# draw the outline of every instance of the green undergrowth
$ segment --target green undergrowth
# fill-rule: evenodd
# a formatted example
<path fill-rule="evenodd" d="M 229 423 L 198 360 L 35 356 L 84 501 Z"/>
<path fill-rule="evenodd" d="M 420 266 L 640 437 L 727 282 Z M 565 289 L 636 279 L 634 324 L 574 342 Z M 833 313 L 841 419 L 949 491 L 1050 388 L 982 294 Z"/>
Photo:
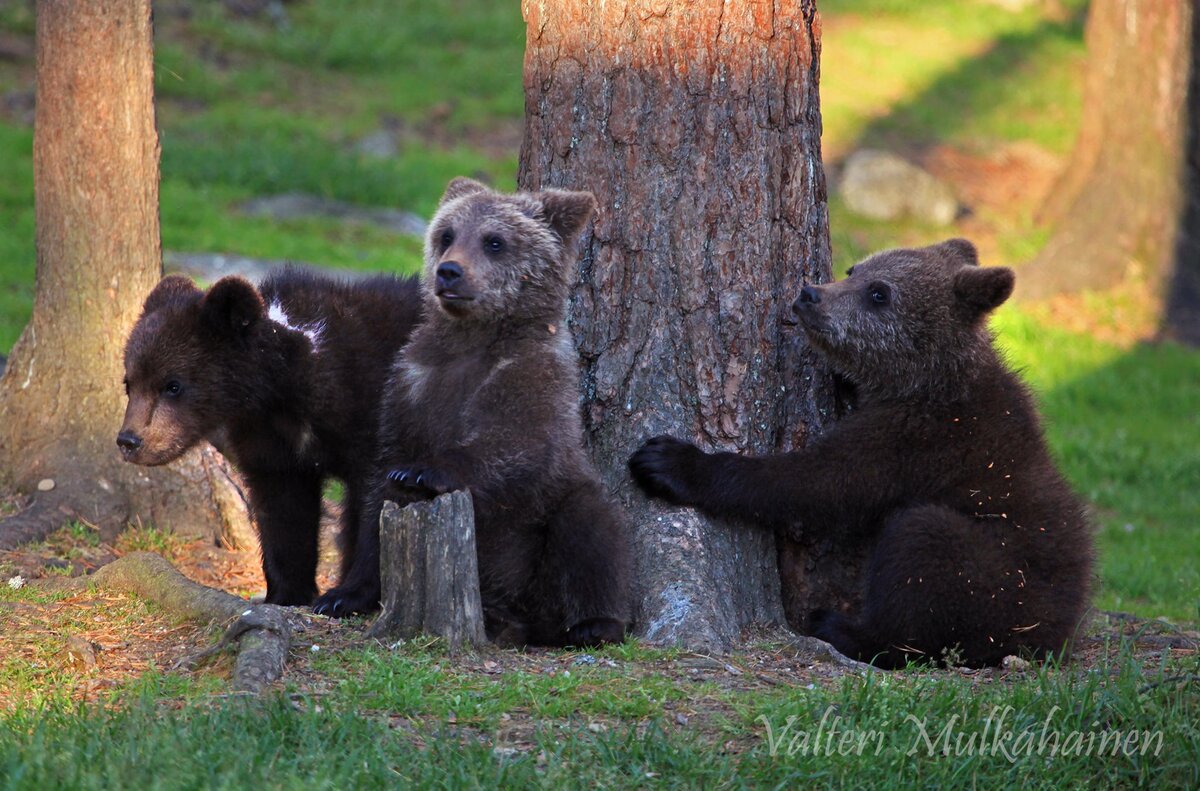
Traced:
<path fill-rule="evenodd" d="M 823 787 L 891 788 L 903 777 L 906 785 L 973 787 L 1194 787 L 1200 780 L 1200 697 L 1196 693 L 1196 659 L 1142 662 L 1119 650 L 1090 671 L 1048 665 L 1002 681 L 928 670 L 878 673 L 786 687 L 690 690 L 670 673 L 658 674 L 649 655 L 638 665 L 626 661 L 580 666 L 548 678 L 523 669 L 491 676 L 463 672 L 440 651 L 407 647 L 358 649 L 322 661 L 329 683 L 318 693 L 295 690 L 260 700 L 214 695 L 212 688 L 152 672 L 102 706 L 81 706 L 59 698 L 0 716 L 0 786 L 9 789 L 142 787 L 149 788 L 341 788 L 392 785 L 447 788 L 502 787 Z M 686 704 L 687 717 L 667 713 Z"/>

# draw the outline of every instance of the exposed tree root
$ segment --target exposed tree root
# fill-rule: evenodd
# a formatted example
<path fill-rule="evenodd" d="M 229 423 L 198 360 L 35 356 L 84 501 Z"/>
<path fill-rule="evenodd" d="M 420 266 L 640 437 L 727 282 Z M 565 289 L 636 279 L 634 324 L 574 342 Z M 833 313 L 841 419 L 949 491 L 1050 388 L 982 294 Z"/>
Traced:
<path fill-rule="evenodd" d="M 90 576 L 64 580 L 47 580 L 45 587 L 64 588 L 82 588 L 92 584 L 108 590 L 136 595 L 154 602 L 172 614 L 187 620 L 202 622 L 232 621 L 218 645 L 199 654 L 185 664 L 192 667 L 236 641 L 238 649 L 232 681 L 234 691 L 259 694 L 282 676 L 293 631 L 299 628 L 286 608 L 268 604 L 250 604 L 236 596 L 189 580 L 158 554 L 149 552 L 134 552 L 102 567 Z"/>

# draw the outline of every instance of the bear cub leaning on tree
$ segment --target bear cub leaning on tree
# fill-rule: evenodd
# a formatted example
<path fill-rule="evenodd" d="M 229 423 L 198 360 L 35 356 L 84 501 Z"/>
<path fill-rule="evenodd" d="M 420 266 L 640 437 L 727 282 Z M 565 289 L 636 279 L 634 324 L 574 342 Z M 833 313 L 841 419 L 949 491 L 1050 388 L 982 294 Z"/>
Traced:
<path fill-rule="evenodd" d="M 1093 555 L 1091 534 L 1082 506 L 1049 457 L 1031 395 L 996 353 L 984 320 L 1011 295 L 1015 277 L 1009 268 L 979 268 L 975 248 L 963 239 L 928 247 L 885 251 L 856 264 L 842 282 L 804 287 L 792 308 L 811 344 L 856 389 L 857 407 L 801 451 L 760 458 L 705 452 L 671 437 L 652 438 L 629 461 L 634 478 L 649 494 L 728 518 L 746 518 L 796 534 L 840 536 L 870 551 L 863 605 L 855 617 L 830 612 L 814 613 L 809 630 L 848 655 L 890 669 L 918 659 L 956 660 L 972 666 L 995 664 L 1008 654 L 1026 652 L 1038 656 L 1067 650 L 1087 606 Z"/>
<path fill-rule="evenodd" d="M 184 276 L 168 276 L 150 294 L 125 346 L 125 376 L 129 404 L 116 442 L 127 461 L 154 466 L 172 461 L 205 439 L 234 461 L 244 476 L 260 540 L 269 604 L 310 605 L 315 597 L 322 487 L 330 477 L 342 480 L 346 490 L 340 538 L 343 570 L 354 564 L 359 526 L 357 507 L 373 469 L 379 407 L 388 366 L 384 363 L 401 347 L 422 314 L 418 281 L 381 276 L 349 284 L 298 270 L 286 269 L 267 278 L 258 289 L 239 277 L 225 277 L 203 292 Z"/>
<path fill-rule="evenodd" d="M 631 550 L 621 515 L 607 497 L 582 447 L 576 352 L 564 323 L 568 280 L 574 269 L 576 243 L 595 207 L 592 194 L 554 190 L 503 195 L 467 178 L 450 182 L 426 237 L 426 319 L 396 360 L 386 396 L 381 429 L 382 466 L 369 502 L 363 508 L 357 564 L 343 584 L 320 599 L 317 610 L 337 614 L 378 607 L 378 541 L 373 528 L 385 498 L 405 504 L 465 487 L 474 500 L 478 564 L 486 630 L 490 640 L 507 645 L 583 645 L 622 640 L 630 613 Z"/>

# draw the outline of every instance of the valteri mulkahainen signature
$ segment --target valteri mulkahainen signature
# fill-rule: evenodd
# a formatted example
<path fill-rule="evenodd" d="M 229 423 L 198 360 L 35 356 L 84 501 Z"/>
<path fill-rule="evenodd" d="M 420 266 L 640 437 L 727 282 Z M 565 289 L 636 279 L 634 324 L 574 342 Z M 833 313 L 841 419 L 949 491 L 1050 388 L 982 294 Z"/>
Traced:
<path fill-rule="evenodd" d="M 1089 730 L 1061 727 L 1055 723 L 1061 713 L 1061 707 L 1054 706 L 1040 722 L 1029 723 L 1011 706 L 993 707 L 979 729 L 957 713 L 941 722 L 909 714 L 894 727 L 886 720 L 871 728 L 848 727 L 832 705 L 825 709 L 815 729 L 799 728 L 797 715 L 790 715 L 779 730 L 764 714 L 756 718 L 765 725 L 768 753 L 772 756 L 819 755 L 878 755 L 885 749 L 902 750 L 907 757 L 921 753 L 929 758 L 972 755 L 1001 757 L 1013 763 L 1026 756 L 1065 757 L 1159 755 L 1163 747 L 1163 731 L 1102 729 L 1098 721 L 1093 721 Z"/>

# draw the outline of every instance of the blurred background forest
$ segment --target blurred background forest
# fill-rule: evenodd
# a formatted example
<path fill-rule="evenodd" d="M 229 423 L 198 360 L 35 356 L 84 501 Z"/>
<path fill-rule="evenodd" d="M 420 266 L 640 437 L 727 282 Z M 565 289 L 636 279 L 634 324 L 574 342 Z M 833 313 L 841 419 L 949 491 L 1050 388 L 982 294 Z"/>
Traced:
<path fill-rule="evenodd" d="M 155 85 L 162 152 L 161 221 L 166 266 L 209 278 L 226 269 L 289 260 L 345 270 L 412 272 L 419 266 L 422 228 L 449 178 L 470 174 L 503 189 L 514 189 L 523 113 L 522 76 L 525 30 L 518 2 L 373 0 L 269 2 L 265 0 L 155 1 Z M 1088 61 L 1085 0 L 822 0 L 821 110 L 835 273 L 879 248 L 931 243 L 953 235 L 975 240 L 986 264 L 1018 267 L 1018 284 L 1054 232 L 1042 208 L 1069 163 L 1081 123 Z M 1160 309 L 1155 291 L 1135 280 L 1115 290 L 1079 293 L 1005 308 L 993 321 L 1003 346 L 1040 397 L 1053 449 L 1073 483 L 1094 507 L 1101 533 L 1100 608 L 1193 622 L 1200 617 L 1200 351 L 1155 340 Z M 0 0 L 0 355 L 7 354 L 31 314 L 35 267 L 32 147 L 35 18 L 31 1 Z M 928 195 L 927 205 L 907 204 L 892 218 L 869 198 L 879 196 L 872 168 L 900 172 L 903 196 Z"/>

